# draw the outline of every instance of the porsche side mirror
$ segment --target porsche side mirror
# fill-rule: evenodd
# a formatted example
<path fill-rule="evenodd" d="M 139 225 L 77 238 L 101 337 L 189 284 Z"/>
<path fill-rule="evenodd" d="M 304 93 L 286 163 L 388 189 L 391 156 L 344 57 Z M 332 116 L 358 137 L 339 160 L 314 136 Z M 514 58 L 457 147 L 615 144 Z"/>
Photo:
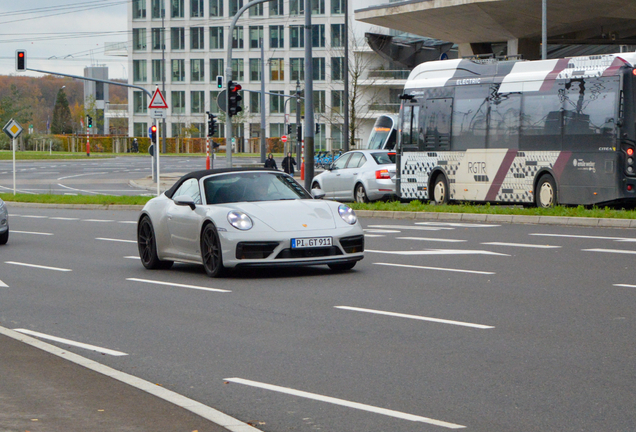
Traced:
<path fill-rule="evenodd" d="M 193 211 L 196 207 L 195 203 L 191 197 L 184 195 L 180 195 L 182 196 L 175 197 L 173 200 L 176 205 L 181 206 L 189 206 Z"/>
<path fill-rule="evenodd" d="M 311 194 L 314 199 L 320 199 L 324 198 L 326 194 L 322 189 L 316 188 L 311 190 Z"/>

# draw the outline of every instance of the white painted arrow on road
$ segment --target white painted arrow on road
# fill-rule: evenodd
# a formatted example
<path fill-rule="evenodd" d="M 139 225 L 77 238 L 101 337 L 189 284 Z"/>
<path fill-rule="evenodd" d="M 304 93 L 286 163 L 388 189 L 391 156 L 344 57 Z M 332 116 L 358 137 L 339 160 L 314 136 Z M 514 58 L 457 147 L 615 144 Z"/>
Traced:
<path fill-rule="evenodd" d="M 1 279 L 0 281 L 0 287 L 9 287 L 9 286 L 5 284 Z"/>

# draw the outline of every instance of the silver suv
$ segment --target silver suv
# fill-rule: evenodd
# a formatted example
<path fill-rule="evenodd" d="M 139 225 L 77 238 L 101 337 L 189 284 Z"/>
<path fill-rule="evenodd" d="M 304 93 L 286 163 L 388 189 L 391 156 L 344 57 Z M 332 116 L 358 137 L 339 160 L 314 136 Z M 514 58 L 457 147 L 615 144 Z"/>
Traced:
<path fill-rule="evenodd" d="M 9 220 L 8 211 L 6 205 L 2 199 L 0 199 L 0 245 L 6 244 L 8 240 L 9 236 Z"/>

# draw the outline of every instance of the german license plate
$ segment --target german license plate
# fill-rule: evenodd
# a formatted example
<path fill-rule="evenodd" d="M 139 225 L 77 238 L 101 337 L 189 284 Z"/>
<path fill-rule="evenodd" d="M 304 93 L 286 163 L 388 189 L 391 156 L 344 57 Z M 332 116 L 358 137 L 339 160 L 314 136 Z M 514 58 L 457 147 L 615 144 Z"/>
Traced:
<path fill-rule="evenodd" d="M 310 238 L 301 238 L 291 239 L 291 245 L 292 249 L 306 248 L 327 247 L 332 246 L 332 237 L 312 237 Z"/>

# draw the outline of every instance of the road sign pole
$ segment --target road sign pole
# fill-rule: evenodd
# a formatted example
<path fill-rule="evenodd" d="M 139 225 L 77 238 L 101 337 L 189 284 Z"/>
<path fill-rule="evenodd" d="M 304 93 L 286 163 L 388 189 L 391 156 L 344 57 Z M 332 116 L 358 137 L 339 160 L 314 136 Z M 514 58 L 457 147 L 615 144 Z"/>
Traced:
<path fill-rule="evenodd" d="M 206 137 L 206 169 L 211 169 L 210 158 L 210 136 Z"/>
<path fill-rule="evenodd" d="M 90 156 L 90 145 L 89 132 L 90 130 L 87 126 L 86 135 L 86 140 L 87 138 L 86 145 L 86 153 L 89 158 Z"/>
<path fill-rule="evenodd" d="M 16 195 L 16 151 L 15 146 L 16 148 L 16 141 L 14 137 L 12 140 L 12 146 L 13 152 L 12 150 L 13 168 L 13 194 Z"/>
<path fill-rule="evenodd" d="M 160 130 L 158 126 L 157 127 L 157 142 L 155 145 L 156 162 L 157 166 L 156 171 L 157 169 L 157 196 L 161 196 L 160 185 L 160 154 L 158 142 L 161 135 L 159 133 L 164 131 Z M 159 122 L 154 121 L 157 123 Z"/>

